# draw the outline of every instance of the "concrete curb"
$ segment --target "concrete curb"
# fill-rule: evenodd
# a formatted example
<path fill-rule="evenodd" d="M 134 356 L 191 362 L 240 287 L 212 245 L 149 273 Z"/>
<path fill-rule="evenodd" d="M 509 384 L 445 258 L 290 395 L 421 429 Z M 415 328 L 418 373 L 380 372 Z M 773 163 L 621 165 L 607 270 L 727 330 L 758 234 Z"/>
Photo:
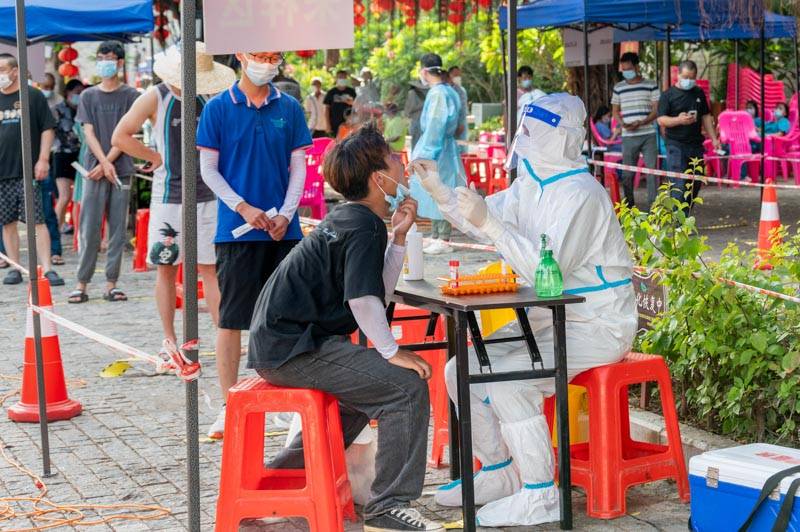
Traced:
<path fill-rule="evenodd" d="M 680 428 L 684 454 L 687 465 L 690 458 L 707 451 L 740 445 L 736 441 L 710 433 L 701 429 L 680 423 Z M 630 412 L 631 433 L 632 439 L 653 443 L 666 444 L 666 431 L 663 417 L 655 413 L 631 407 Z"/>

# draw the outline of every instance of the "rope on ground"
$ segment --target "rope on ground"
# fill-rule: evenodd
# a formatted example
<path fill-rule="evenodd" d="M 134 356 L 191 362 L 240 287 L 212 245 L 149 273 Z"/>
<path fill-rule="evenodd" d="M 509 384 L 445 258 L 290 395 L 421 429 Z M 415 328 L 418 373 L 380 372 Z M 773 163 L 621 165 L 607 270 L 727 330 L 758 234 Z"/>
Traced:
<path fill-rule="evenodd" d="M 759 183 L 742 180 L 737 180 L 726 178 L 719 178 L 708 176 L 674 172 L 622 164 L 606 161 L 590 160 L 589 164 L 602 167 L 625 170 L 633 172 L 638 172 L 645 175 L 652 175 L 693 181 L 697 180 L 706 183 L 717 183 L 748 187 L 763 188 L 769 186 L 779 189 L 785 189 L 800 190 L 800 185 L 795 185 L 771 183 Z"/>
<path fill-rule="evenodd" d="M 0 258 L 9 264 L 10 266 L 19 271 L 25 276 L 30 275 L 27 269 L 18 263 L 14 261 L 4 253 L 0 253 Z"/>
<path fill-rule="evenodd" d="M 171 514 L 170 510 L 161 506 L 130 503 L 110 504 L 81 504 L 55 503 L 47 498 L 49 489 L 39 476 L 9 456 L 6 450 L 8 446 L 0 442 L 0 456 L 12 467 L 29 478 L 38 490 L 38 494 L 31 496 L 0 497 L 0 523 L 16 520 L 29 520 L 34 522 L 34 527 L 16 528 L 0 527 L 5 532 L 33 532 L 67 526 L 88 526 L 104 524 L 114 521 L 143 521 L 159 519 Z M 19 393 L 19 388 L 0 395 L 0 407 L 10 398 Z M 0 380 L 15 382 L 21 382 L 21 377 L 0 374 Z M 87 383 L 82 380 L 70 380 L 69 385 L 73 387 L 83 387 Z M 19 510 L 24 505 L 29 505 L 31 510 Z M 114 510 L 116 513 L 102 514 L 106 510 Z M 96 518 L 86 514 L 96 514 Z"/>

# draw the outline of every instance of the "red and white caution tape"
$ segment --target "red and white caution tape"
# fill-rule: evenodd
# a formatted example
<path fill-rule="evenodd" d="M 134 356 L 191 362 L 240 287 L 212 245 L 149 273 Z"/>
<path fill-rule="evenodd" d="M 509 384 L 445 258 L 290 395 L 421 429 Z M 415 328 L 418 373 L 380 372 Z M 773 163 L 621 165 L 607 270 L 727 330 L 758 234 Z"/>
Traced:
<path fill-rule="evenodd" d="M 64 317 L 60 316 L 49 309 L 33 305 L 30 305 L 30 309 L 49 320 L 75 332 L 80 335 L 132 357 L 149 363 L 154 365 L 157 372 L 164 373 L 175 370 L 168 362 L 157 356 L 151 355 L 133 347 L 91 330 Z"/>
<path fill-rule="evenodd" d="M 29 274 L 28 270 L 24 267 L 11 259 L 6 255 L 0 252 L 0 259 L 5 261 L 13 268 L 21 272 L 23 275 L 28 276 Z"/>
<path fill-rule="evenodd" d="M 769 186 L 779 189 L 789 189 L 800 190 L 800 185 L 794 185 L 770 183 L 758 183 L 741 180 L 737 180 L 674 172 L 647 168 L 604 161 L 590 160 L 588 163 L 593 165 L 636 172 L 647 175 L 653 175 L 688 180 L 692 181 L 697 180 L 706 183 L 719 183 L 747 187 L 763 188 Z"/>

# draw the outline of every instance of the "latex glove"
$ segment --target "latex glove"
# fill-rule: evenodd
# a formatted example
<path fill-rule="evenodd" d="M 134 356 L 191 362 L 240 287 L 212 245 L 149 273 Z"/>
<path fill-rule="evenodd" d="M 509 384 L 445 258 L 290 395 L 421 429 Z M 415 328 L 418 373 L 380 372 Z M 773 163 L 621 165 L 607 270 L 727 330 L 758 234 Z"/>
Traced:
<path fill-rule="evenodd" d="M 444 203 L 450 198 L 450 189 L 442 183 L 438 171 L 438 167 L 435 161 L 422 159 L 418 159 L 411 162 L 410 167 L 410 171 L 418 177 L 421 185 L 431 196 L 437 203 Z"/>
<path fill-rule="evenodd" d="M 469 189 L 465 187 L 458 187 L 455 189 L 457 196 L 457 203 L 459 211 L 462 217 L 475 227 L 481 229 L 487 221 L 489 217 L 488 210 L 485 200 L 474 189 Z"/>

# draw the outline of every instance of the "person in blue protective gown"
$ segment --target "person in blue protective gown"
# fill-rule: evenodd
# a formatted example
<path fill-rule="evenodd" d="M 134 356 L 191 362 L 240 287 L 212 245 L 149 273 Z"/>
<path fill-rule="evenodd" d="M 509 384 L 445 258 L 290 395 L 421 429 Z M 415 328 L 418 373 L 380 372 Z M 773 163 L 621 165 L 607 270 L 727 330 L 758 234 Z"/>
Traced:
<path fill-rule="evenodd" d="M 464 183 L 464 170 L 456 140 L 461 104 L 460 97 L 450 85 L 446 71 L 442 67 L 442 59 L 438 54 L 424 54 L 420 60 L 420 80 L 422 84 L 430 87 L 426 97 L 420 121 L 422 133 L 411 154 L 411 160 L 431 160 L 436 161 L 442 183 L 451 189 Z M 452 228 L 451 224 L 445 219 L 434 201 L 421 185 L 418 177 L 411 175 L 411 195 L 419 202 L 418 215 L 431 220 L 433 242 L 424 248 L 426 254 L 439 254 L 452 252 L 452 248 L 449 244 Z"/>
<path fill-rule="evenodd" d="M 432 161 L 415 161 L 412 168 L 447 218 L 463 232 L 480 241 L 492 244 L 517 273 L 534 287 L 542 234 L 546 234 L 563 275 L 564 292 L 585 296 L 586 302 L 566 307 L 567 374 L 570 379 L 583 370 L 619 361 L 630 350 L 637 326 L 635 298 L 631 280 L 633 269 L 631 257 L 607 192 L 589 171 L 581 149 L 585 136 L 586 109 L 578 97 L 562 93 L 544 96 L 526 107 L 510 153 L 519 170 L 519 176 L 509 188 L 484 198 L 464 186 L 453 190 L 440 182 Z M 543 398 L 554 393 L 553 378 L 470 385 L 473 447 L 484 468 L 475 474 L 475 503 L 483 506 L 476 515 L 479 526 L 527 526 L 559 520 L 559 494 L 554 483 L 554 462 L 550 433 L 543 411 Z M 493 370 L 502 372 L 531 369 L 531 361 L 524 343 L 506 343 L 486 346 Z M 554 367 L 554 331 L 550 309 L 530 308 L 527 314 L 546 368 Z M 434 499 L 442 506 L 461 505 L 461 484 L 457 482 L 439 488 Z M 453 399 L 456 392 L 455 358 L 446 366 L 445 379 L 448 392 Z M 516 321 L 497 331 L 497 336 L 522 334 Z M 478 373 L 477 357 L 470 353 L 471 373 Z"/>

